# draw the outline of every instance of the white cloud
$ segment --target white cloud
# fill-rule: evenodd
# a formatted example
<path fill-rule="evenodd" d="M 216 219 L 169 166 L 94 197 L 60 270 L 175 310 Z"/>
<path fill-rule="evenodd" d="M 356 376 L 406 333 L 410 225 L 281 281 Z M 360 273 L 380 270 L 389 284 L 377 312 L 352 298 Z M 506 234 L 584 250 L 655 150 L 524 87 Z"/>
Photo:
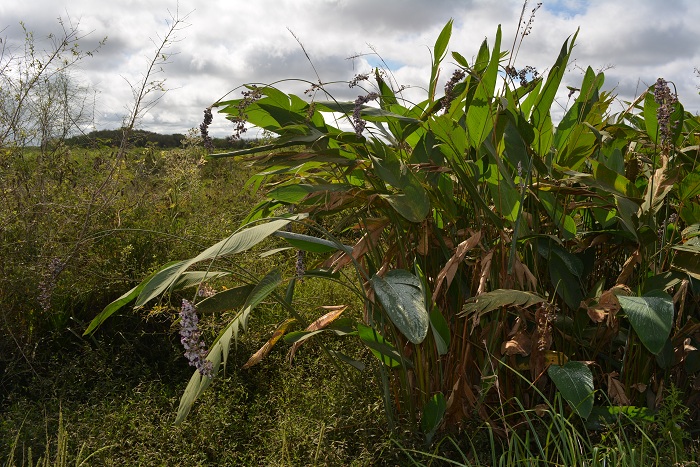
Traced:
<path fill-rule="evenodd" d="M 419 99 L 418 89 L 428 84 L 431 45 L 448 19 L 455 18 L 451 47 L 471 60 L 486 37 L 492 46 L 498 24 L 503 26 L 503 49 L 511 50 L 522 6 L 519 0 L 490 1 L 484 0 L 258 0 L 214 0 L 200 2 L 180 1 L 180 14 L 191 12 L 188 23 L 168 52 L 174 53 L 164 69 L 170 91 L 140 124 L 151 131 L 182 133 L 199 124 L 203 109 L 230 90 L 246 82 L 267 83 L 284 78 L 301 78 L 316 82 L 313 69 L 290 30 L 301 40 L 322 80 L 346 80 L 378 63 L 377 57 L 364 56 L 348 61 L 349 56 L 371 52 L 369 43 L 391 67 L 399 84 L 415 86 L 405 94 L 412 99 Z M 516 61 L 519 66 L 531 65 L 544 72 L 554 61 L 564 41 L 580 27 L 573 55 L 577 67 L 612 68 L 606 71 L 606 90 L 615 89 L 621 100 L 630 100 L 660 76 L 673 81 L 687 110 L 700 112 L 699 81 L 692 69 L 700 64 L 700 32 L 693 22 L 700 17 L 700 3 L 693 0 L 671 0 L 662 4 L 654 0 L 641 0 L 633 3 L 610 0 L 546 0 L 536 15 L 531 33 L 524 40 Z M 95 57 L 81 63 L 81 78 L 99 90 L 99 127 L 118 127 L 132 98 L 126 79 L 137 84 L 145 71 L 159 37 L 167 31 L 168 10 L 174 13 L 177 3 L 163 0 L 117 0 L 109 3 L 80 0 L 35 0 L 31 2 L 2 2 L 0 15 L 7 39 L 21 39 L 20 20 L 39 38 L 57 29 L 57 16 L 80 20 L 81 30 L 93 32 L 81 43 L 88 48 L 107 35 L 107 44 Z M 580 70 L 572 66 L 565 83 L 577 85 L 581 78 Z M 353 99 L 358 92 L 339 85 L 336 89 L 341 98 Z M 219 117 L 212 129 L 218 136 L 229 130 Z M 449 57 L 441 74 L 445 80 L 453 69 Z M 303 93 L 304 84 L 289 88 Z M 535 4 L 529 2 L 525 19 Z"/>

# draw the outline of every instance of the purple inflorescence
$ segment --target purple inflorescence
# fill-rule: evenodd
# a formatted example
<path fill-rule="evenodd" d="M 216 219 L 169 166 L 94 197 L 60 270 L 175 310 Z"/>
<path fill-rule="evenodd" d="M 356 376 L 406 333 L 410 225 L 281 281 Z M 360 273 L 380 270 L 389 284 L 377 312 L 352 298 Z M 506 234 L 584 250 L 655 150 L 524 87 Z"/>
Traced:
<path fill-rule="evenodd" d="M 654 96 L 655 102 L 659 104 L 657 111 L 657 118 L 660 138 L 662 145 L 671 142 L 673 128 L 670 120 L 674 105 L 677 101 L 677 97 L 671 92 L 667 81 L 662 78 L 658 78 L 654 88 Z"/>
<path fill-rule="evenodd" d="M 355 130 L 356 135 L 360 137 L 365 129 L 366 123 L 361 117 L 362 106 L 368 102 L 375 100 L 380 96 L 376 92 L 372 92 L 364 96 L 360 96 L 354 101 L 353 122 Z"/>
<path fill-rule="evenodd" d="M 207 351 L 204 343 L 201 338 L 201 333 L 198 327 L 198 318 L 195 306 L 187 300 L 183 298 L 180 314 L 181 319 L 180 326 L 181 343 L 185 349 L 184 355 L 189 361 L 190 366 L 195 366 L 203 376 L 213 378 L 213 366 L 212 362 L 206 359 Z"/>
<path fill-rule="evenodd" d="M 441 102 L 442 107 L 447 111 L 451 102 L 454 98 L 453 92 L 455 85 L 465 78 L 466 74 L 464 70 L 460 69 L 456 69 L 453 73 L 451 78 L 445 85 L 445 94 Z"/>
<path fill-rule="evenodd" d="M 297 250 L 296 269 L 296 275 L 299 280 L 303 280 L 305 273 L 305 264 L 306 252 L 303 250 Z"/>
<path fill-rule="evenodd" d="M 213 142 L 208 132 L 208 128 L 211 124 L 213 120 L 213 116 L 212 114 L 211 107 L 204 109 L 204 117 L 203 121 L 200 125 L 200 130 L 203 141 L 205 147 L 208 151 L 212 151 L 214 149 Z"/>

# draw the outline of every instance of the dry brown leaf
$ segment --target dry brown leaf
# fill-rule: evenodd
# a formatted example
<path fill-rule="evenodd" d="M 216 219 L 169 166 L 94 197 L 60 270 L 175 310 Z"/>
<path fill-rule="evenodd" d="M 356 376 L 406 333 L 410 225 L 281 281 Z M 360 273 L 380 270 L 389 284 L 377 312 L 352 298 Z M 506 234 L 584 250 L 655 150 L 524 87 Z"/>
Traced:
<path fill-rule="evenodd" d="M 443 283 L 446 283 L 445 289 L 449 288 L 450 285 L 455 276 L 460 264 L 464 259 L 466 253 L 478 245 L 481 238 L 481 231 L 478 231 L 469 238 L 458 244 L 455 252 L 442 269 L 437 276 L 433 296 L 437 297 L 442 287 Z"/>
<path fill-rule="evenodd" d="M 322 329 L 326 327 L 336 319 L 347 309 L 348 305 L 339 305 L 335 306 L 320 306 L 324 309 L 330 309 L 330 311 L 314 321 L 304 331 L 314 331 Z M 292 346 L 289 352 L 288 359 L 291 364 L 296 351 L 304 341 L 297 341 Z"/>
<path fill-rule="evenodd" d="M 549 406 L 546 404 L 539 404 L 534 407 L 534 410 L 537 416 L 542 417 L 543 417 L 549 413 Z"/>
<path fill-rule="evenodd" d="M 629 278 L 633 273 L 636 265 L 641 263 L 641 255 L 639 250 L 635 250 L 635 252 L 626 260 L 624 264 L 621 272 L 616 281 L 616 284 L 620 285 L 624 285 Z"/>
<path fill-rule="evenodd" d="M 616 372 L 612 372 L 608 374 L 608 396 L 612 402 L 620 406 L 628 406 L 632 404 L 625 393 L 624 385 L 616 378 L 620 375 Z"/>
<path fill-rule="evenodd" d="M 659 385 L 654 403 L 654 408 L 660 408 L 663 401 L 664 386 L 664 382 L 663 379 L 659 381 Z"/>
<path fill-rule="evenodd" d="M 380 237 L 384 229 L 391 222 L 387 219 L 381 219 L 367 226 L 367 231 L 353 248 L 351 253 L 339 252 L 332 256 L 326 263 L 330 261 L 329 265 L 333 272 L 337 272 L 345 266 L 354 260 L 357 261 L 365 255 L 373 246 L 377 244 Z"/>
<path fill-rule="evenodd" d="M 283 322 L 273 333 L 272 337 L 256 352 L 248 360 L 242 367 L 243 369 L 247 369 L 258 363 L 267 355 L 268 355 L 274 345 L 285 333 L 288 326 L 292 323 L 296 321 L 293 317 Z"/>
<path fill-rule="evenodd" d="M 631 388 L 636 390 L 640 393 L 642 393 L 646 391 L 647 387 L 647 385 L 643 383 L 635 383 L 630 386 Z"/>
<path fill-rule="evenodd" d="M 476 295 L 479 295 L 485 292 L 487 280 L 489 276 L 492 262 L 493 250 L 491 250 L 482 258 L 481 265 L 481 272 L 479 282 L 479 284 Z"/>
<path fill-rule="evenodd" d="M 508 341 L 503 343 L 501 347 L 501 353 L 507 355 L 517 355 L 528 356 L 532 349 L 532 340 L 524 331 L 520 331 Z"/>
<path fill-rule="evenodd" d="M 601 234 L 594 237 L 589 246 L 590 247 L 594 247 L 600 244 L 604 244 L 608 242 L 610 236 L 606 234 Z"/>
<path fill-rule="evenodd" d="M 602 322 L 607 318 L 609 326 L 611 324 L 614 317 L 620 309 L 620 304 L 615 292 L 619 290 L 615 286 L 609 290 L 604 291 L 601 295 L 596 305 L 588 308 L 587 312 L 592 321 L 598 323 Z"/>

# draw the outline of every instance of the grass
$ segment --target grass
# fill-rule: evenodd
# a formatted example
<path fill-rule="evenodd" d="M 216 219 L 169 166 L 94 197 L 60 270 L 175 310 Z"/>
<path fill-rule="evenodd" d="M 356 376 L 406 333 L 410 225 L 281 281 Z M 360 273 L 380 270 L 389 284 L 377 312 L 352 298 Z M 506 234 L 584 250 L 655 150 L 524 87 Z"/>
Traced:
<path fill-rule="evenodd" d="M 70 237 L 74 222 L 64 222 L 56 215 L 46 216 L 38 226 L 44 233 L 63 228 L 43 244 L 47 249 L 26 269 L 28 245 L 19 243 L 15 251 L 5 244 L 5 272 L 22 271 L 17 277 L 6 275 L 1 283 L 6 331 L 0 341 L 2 353 L 0 386 L 0 460 L 7 465 L 165 465 L 260 465 L 283 466 L 310 465 L 520 465 L 528 458 L 532 466 L 558 448 L 561 459 L 581 465 L 591 459 L 607 459 L 607 464 L 591 462 L 587 465 L 653 465 L 649 436 L 668 441 L 665 460 L 687 466 L 698 460 L 697 447 L 673 430 L 683 422 L 682 407 L 670 405 L 664 423 L 643 426 L 615 425 L 598 434 L 589 434 L 568 417 L 566 406 L 553 406 L 545 419 L 524 410 L 509 420 L 513 430 L 507 441 L 487 426 L 471 420 L 455 433 L 438 433 L 437 442 L 427 447 L 419 430 L 406 425 L 395 433 L 388 432 L 379 388 L 371 370 L 359 372 L 344 364 L 339 371 L 312 340 L 321 339 L 332 350 L 341 350 L 371 366 L 375 360 L 356 340 L 336 340 L 322 334 L 301 346 L 291 367 L 280 342 L 260 364 L 241 371 L 248 357 L 263 345 L 286 315 L 281 308 L 266 304 L 252 314 L 250 329 L 230 358 L 227 375 L 220 375 L 181 426 L 173 426 L 179 399 L 192 372 L 185 359 L 173 323 L 176 310 L 164 303 L 147 312 L 125 311 L 109 320 L 93 338 L 80 337 L 88 320 L 152 268 L 176 257 L 185 257 L 233 231 L 256 199 L 241 189 L 251 170 L 222 161 L 195 168 L 181 153 L 132 154 L 135 168 L 148 158 L 155 160 L 147 174 L 123 173 L 124 194 L 91 224 L 93 239 L 57 283 L 50 317 L 31 297 L 40 261 L 66 245 L 52 240 Z M 320 316 L 318 305 L 351 304 L 348 313 L 361 313 L 346 290 L 309 279 L 299 286 L 298 304 L 308 322 Z M 88 178 L 75 179 L 85 185 L 72 191 L 61 181 L 52 188 L 79 207 Z M 82 174 L 93 162 L 95 154 L 75 152 L 71 164 Z M 241 266 L 262 272 L 261 261 L 252 250 Z M 208 343 L 222 324 L 210 320 L 206 328 Z M 4 227 L 3 235 L 14 235 L 25 226 L 18 222 Z M 678 452 L 678 439 L 686 446 L 687 452 Z M 118 229 L 113 226 L 116 213 L 120 215 Z"/>

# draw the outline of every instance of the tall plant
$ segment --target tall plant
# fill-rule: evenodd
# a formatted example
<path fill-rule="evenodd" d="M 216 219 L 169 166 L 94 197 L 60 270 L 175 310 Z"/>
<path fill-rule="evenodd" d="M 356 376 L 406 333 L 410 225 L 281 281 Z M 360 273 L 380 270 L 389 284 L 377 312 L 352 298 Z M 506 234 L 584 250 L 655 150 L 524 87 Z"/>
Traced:
<path fill-rule="evenodd" d="M 534 406 L 558 390 L 575 412 L 587 419 L 594 411 L 594 388 L 605 390 L 616 405 L 642 405 L 661 394 L 665 378 L 685 382 L 689 397 L 697 397 L 687 382 L 697 372 L 698 312 L 690 299 L 698 267 L 695 166 L 697 118 L 687 114 L 668 91 L 650 90 L 619 117 L 607 112 L 613 96 L 602 91 L 604 76 L 588 67 L 563 118 L 555 125 L 552 112 L 577 34 L 566 40 L 545 78 L 531 67 L 517 68 L 513 56 L 502 50 L 500 26 L 491 45 L 485 40 L 471 62 L 455 51 L 451 54 L 458 67 L 440 94 L 437 83 L 452 31 L 452 20 L 443 29 L 434 46 L 429 90 L 421 103 L 408 102 L 379 68 L 371 76 L 358 76 L 350 83 L 368 82 L 356 101 L 307 100 L 267 85 L 248 85 L 242 98 L 217 102 L 213 105 L 240 129 L 250 123 L 276 136 L 268 145 L 210 156 L 236 158 L 263 168 L 250 182 L 266 188 L 267 199 L 252 209 L 244 229 L 190 260 L 169 264 L 105 309 L 87 331 L 134 298 L 140 307 L 158 295 L 220 274 L 209 267 L 196 272 L 188 270 L 194 263 L 212 264 L 217 258 L 243 252 L 272 234 L 284 238 L 292 247 L 324 255 L 313 274 L 327 277 L 350 267 L 365 310 L 361 319 L 334 326 L 337 315 L 327 315 L 286 339 L 296 345 L 327 328 L 340 335 L 355 335 L 374 354 L 389 419 L 419 423 L 430 437 L 444 423 L 455 425 L 475 414 L 488 421 Z M 195 372 L 184 395 L 177 421 L 181 421 L 225 359 L 253 307 L 266 297 L 273 297 L 293 315 L 297 315 L 293 300 L 295 277 L 285 280 L 276 270 L 199 302 L 201 312 L 240 309 L 203 358 L 214 368 Z M 331 352 L 333 357 L 361 368 L 351 357 Z M 281 230 L 291 222 L 300 226 L 295 233 Z M 276 295 L 275 289 L 287 282 L 286 296 Z M 269 343 L 271 347 L 286 330 L 286 324 Z M 324 85 L 315 83 L 312 89 L 324 92 Z M 527 378 L 512 378 L 514 369 Z"/>

